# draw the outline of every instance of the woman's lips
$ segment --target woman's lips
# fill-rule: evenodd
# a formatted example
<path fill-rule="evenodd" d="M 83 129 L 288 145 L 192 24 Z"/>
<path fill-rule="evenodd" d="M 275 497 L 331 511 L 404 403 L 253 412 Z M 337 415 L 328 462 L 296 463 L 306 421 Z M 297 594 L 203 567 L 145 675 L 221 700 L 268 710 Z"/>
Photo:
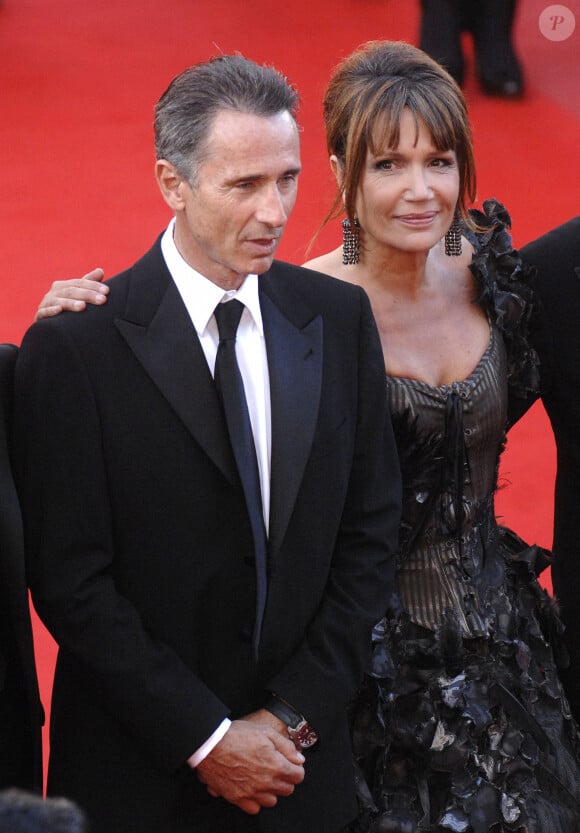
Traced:
<path fill-rule="evenodd" d="M 400 215 L 396 215 L 398 220 L 407 224 L 414 225 L 429 225 L 437 215 L 437 212 L 433 211 L 434 212 L 412 213 Z"/>

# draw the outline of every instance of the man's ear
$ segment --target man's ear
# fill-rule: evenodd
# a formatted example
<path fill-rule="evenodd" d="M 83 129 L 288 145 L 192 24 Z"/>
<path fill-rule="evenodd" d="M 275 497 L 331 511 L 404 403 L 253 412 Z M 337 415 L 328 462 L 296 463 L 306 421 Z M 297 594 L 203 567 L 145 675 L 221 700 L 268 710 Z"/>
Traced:
<path fill-rule="evenodd" d="M 155 176 L 163 198 L 174 212 L 182 211 L 185 206 L 185 200 L 184 193 L 185 189 L 190 187 L 188 182 L 180 175 L 174 165 L 165 159 L 156 160 L 155 167 Z"/>

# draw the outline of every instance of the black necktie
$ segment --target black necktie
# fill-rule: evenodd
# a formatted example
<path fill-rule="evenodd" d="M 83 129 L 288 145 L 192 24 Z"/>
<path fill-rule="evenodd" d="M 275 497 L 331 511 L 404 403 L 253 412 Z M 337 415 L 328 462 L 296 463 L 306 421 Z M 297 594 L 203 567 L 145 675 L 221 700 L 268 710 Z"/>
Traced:
<path fill-rule="evenodd" d="M 218 393 L 222 402 L 232 446 L 242 484 L 254 538 L 256 573 L 256 616 L 253 638 L 254 655 L 257 656 L 266 602 L 267 588 L 267 542 L 265 529 L 258 467 L 254 441 L 243 383 L 236 357 L 235 348 L 236 332 L 244 307 L 240 301 L 233 300 L 218 304 L 214 312 L 219 332 L 219 344 L 217 352 L 214 377 Z"/>

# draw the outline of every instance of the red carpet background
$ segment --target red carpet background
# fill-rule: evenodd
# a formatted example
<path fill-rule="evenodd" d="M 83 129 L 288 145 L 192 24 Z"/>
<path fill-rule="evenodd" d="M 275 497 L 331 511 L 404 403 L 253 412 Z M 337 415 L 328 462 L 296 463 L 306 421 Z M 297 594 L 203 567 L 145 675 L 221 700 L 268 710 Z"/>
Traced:
<path fill-rule="evenodd" d="M 188 65 L 219 52 L 239 51 L 258 61 L 271 63 L 283 70 L 302 92 L 303 168 L 298 204 L 278 254 L 284 260 L 303 262 L 306 246 L 329 205 L 332 185 L 324 148 L 320 100 L 332 66 L 361 42 L 378 38 L 417 40 L 419 0 L 295 0 L 279 5 L 256 0 L 173 0 L 0 0 L 0 145 L 3 151 L 2 196 L 0 203 L 0 251 L 3 274 L 3 297 L 0 306 L 0 339 L 18 343 L 31 320 L 38 302 L 54 279 L 79 275 L 98 264 L 111 276 L 145 251 L 170 217 L 153 181 L 152 107 L 172 77 Z M 576 16 L 576 30 L 567 41 L 553 42 L 541 35 L 537 20 L 548 4 L 542 0 L 520 0 L 515 39 L 525 67 L 528 91 L 522 102 L 503 102 L 484 97 L 471 74 L 465 85 L 474 129 L 479 175 L 479 199 L 497 195 L 510 209 L 515 243 L 520 245 L 580 212 L 580 72 L 580 0 L 567 0 L 566 5 Z M 498 508 L 504 519 L 524 536 L 549 546 L 551 537 L 554 454 L 548 423 L 539 405 L 513 430 L 502 467 Z M 55 646 L 36 621 L 37 652 L 44 704 L 48 708 Z M 339 224 L 319 237 L 314 254 L 337 244 Z"/>

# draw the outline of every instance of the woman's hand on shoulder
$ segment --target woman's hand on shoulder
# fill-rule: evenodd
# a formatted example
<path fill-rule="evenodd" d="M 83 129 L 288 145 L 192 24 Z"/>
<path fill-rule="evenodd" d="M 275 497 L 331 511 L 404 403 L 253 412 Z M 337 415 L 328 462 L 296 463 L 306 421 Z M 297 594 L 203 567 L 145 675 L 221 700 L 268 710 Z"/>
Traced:
<path fill-rule="evenodd" d="M 104 276 L 104 270 L 97 268 L 81 277 L 67 280 L 55 281 L 40 303 L 35 316 L 35 321 L 54 316 L 66 310 L 76 312 L 84 311 L 87 304 L 100 305 L 105 304 L 109 288 L 102 283 Z"/>

